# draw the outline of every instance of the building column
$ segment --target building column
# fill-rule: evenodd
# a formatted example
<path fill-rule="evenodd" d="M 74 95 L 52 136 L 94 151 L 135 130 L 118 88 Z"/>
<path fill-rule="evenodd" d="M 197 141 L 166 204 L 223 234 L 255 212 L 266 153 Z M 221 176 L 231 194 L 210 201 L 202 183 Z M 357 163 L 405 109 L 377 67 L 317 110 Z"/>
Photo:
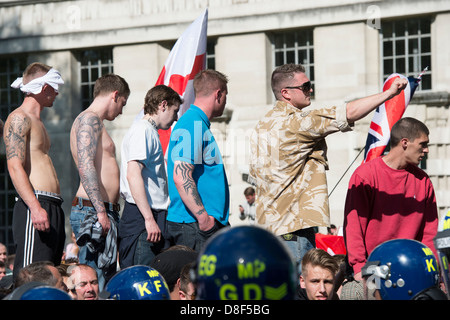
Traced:
<path fill-rule="evenodd" d="M 271 106 L 273 102 L 270 80 L 272 71 L 272 51 L 270 41 L 265 33 L 256 33 L 240 35 L 224 36 L 219 38 L 216 47 L 216 69 L 229 77 L 227 104 L 227 115 L 231 117 L 231 121 L 213 123 L 213 129 L 216 130 L 215 137 L 219 144 L 227 172 L 227 176 L 230 187 L 230 224 L 235 225 L 240 223 L 238 206 L 245 201 L 244 191 L 250 184 L 243 180 L 248 171 L 249 136 L 251 131 Z M 240 97 L 237 101 L 235 97 Z"/>

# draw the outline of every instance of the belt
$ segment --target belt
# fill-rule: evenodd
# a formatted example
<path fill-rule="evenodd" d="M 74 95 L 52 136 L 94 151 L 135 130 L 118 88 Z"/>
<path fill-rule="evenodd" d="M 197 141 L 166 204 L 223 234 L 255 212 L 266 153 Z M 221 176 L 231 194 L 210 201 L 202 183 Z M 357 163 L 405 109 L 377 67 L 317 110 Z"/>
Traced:
<path fill-rule="evenodd" d="M 297 241 L 298 236 L 296 234 L 292 233 L 286 233 L 288 234 L 284 234 L 280 237 L 285 241 Z"/>
<path fill-rule="evenodd" d="M 72 206 L 76 206 L 80 204 L 80 200 L 83 206 L 95 208 L 90 200 L 78 197 L 75 197 L 72 202 Z M 120 210 L 120 204 L 115 204 L 108 202 L 103 202 L 106 209 L 112 211 L 119 212 Z"/>
<path fill-rule="evenodd" d="M 281 238 L 285 241 L 298 241 L 296 240 L 300 237 L 304 237 L 308 239 L 314 238 L 315 236 L 315 232 L 314 227 L 307 227 L 309 228 L 297 230 L 293 232 L 281 235 Z"/>

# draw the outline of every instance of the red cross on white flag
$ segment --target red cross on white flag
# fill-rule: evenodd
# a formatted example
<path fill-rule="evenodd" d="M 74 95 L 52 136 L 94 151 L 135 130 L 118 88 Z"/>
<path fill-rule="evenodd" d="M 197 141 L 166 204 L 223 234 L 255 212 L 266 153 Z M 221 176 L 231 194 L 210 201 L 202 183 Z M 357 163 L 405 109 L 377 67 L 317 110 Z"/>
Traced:
<path fill-rule="evenodd" d="M 207 31 L 208 11 L 206 8 L 203 13 L 189 26 L 179 38 L 171 50 L 155 85 L 163 84 L 172 88 L 182 97 L 184 101 L 178 114 L 179 119 L 189 107 L 194 100 L 193 79 L 198 72 L 205 69 L 206 65 Z M 160 139 L 164 155 L 167 149 L 170 137 L 171 129 L 166 130 L 159 130 Z"/>

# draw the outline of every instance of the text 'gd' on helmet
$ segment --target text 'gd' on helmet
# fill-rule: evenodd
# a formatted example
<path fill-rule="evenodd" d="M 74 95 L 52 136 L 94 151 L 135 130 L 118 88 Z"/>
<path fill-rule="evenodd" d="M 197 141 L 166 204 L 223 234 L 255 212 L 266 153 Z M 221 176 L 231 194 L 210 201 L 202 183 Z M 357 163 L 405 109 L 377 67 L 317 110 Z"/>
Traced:
<path fill-rule="evenodd" d="M 298 278 L 294 260 L 285 246 L 277 237 L 268 231 L 259 227 L 245 226 L 228 227 L 219 231 L 209 239 L 200 253 L 194 279 L 197 289 L 197 298 L 202 300 L 294 300 Z"/>

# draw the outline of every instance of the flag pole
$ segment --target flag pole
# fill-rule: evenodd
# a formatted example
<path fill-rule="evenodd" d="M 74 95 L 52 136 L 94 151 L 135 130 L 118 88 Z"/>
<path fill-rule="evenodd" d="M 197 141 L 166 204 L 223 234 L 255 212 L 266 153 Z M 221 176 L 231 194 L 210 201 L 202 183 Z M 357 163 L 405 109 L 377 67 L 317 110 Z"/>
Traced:
<path fill-rule="evenodd" d="M 340 178 L 335 185 L 329 194 L 328 196 L 329 198 L 337 186 L 346 174 L 350 168 L 354 163 L 360 155 L 365 148 L 363 146 L 358 153 L 355 158 L 348 167 Z"/>
<path fill-rule="evenodd" d="M 427 66 L 419 75 L 417 78 L 418 80 L 418 82 L 420 82 L 422 77 L 426 71 L 427 71 L 429 67 Z"/>

